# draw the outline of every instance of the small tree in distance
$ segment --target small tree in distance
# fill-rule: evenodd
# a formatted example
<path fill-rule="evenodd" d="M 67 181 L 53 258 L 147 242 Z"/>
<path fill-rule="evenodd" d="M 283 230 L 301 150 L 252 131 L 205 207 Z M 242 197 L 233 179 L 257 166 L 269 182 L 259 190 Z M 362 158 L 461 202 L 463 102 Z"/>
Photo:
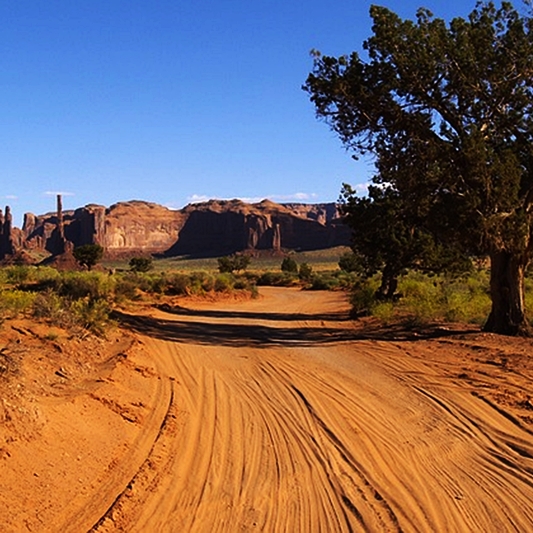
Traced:
<path fill-rule="evenodd" d="M 130 269 L 135 272 L 147 272 L 153 268 L 153 263 L 152 258 L 148 257 L 134 257 L 130 259 L 129 264 Z"/>
<path fill-rule="evenodd" d="M 284 258 L 281 264 L 281 271 L 283 272 L 294 273 L 298 273 L 298 265 L 296 261 L 291 257 L 289 256 Z"/>
<path fill-rule="evenodd" d="M 341 255 L 338 262 L 339 269 L 345 272 L 360 272 L 363 270 L 361 258 L 354 253 L 355 252 L 349 251 L 351 252 L 346 252 Z"/>
<path fill-rule="evenodd" d="M 220 273 L 231 273 L 235 271 L 245 271 L 250 264 L 251 260 L 250 256 L 245 254 L 234 254 L 230 256 L 225 256 L 218 258 L 218 269 Z"/>
<path fill-rule="evenodd" d="M 300 265 L 298 273 L 299 278 L 304 281 L 310 281 L 312 277 L 312 268 L 309 264 L 304 262 Z"/>
<path fill-rule="evenodd" d="M 89 271 L 102 259 L 104 252 L 104 248 L 98 244 L 87 244 L 78 247 L 73 250 L 73 254 L 75 259 L 81 266 L 85 266 Z"/>

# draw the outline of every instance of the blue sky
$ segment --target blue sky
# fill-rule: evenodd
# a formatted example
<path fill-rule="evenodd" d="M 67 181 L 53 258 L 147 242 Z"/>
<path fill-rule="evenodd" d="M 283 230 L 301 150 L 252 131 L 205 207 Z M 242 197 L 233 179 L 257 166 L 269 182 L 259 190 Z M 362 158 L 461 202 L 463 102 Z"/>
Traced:
<path fill-rule="evenodd" d="M 300 89 L 313 65 L 308 52 L 313 48 L 332 56 L 358 50 L 370 33 L 369 2 L 358 0 L 307 1 L 283 0 L 0 0 L 0 205 L 10 205 L 19 226 L 24 212 L 44 213 L 55 209 L 55 193 L 62 192 L 65 209 L 96 203 L 108 206 L 118 201 L 141 199 L 179 209 L 191 201 L 212 198 L 317 202 L 336 201 L 342 183 L 364 184 L 373 172 L 369 161 L 354 162 L 325 124 L 317 120 L 307 94 Z M 426 6 L 443 19 L 468 15 L 475 3 L 462 0 L 393 0 L 378 2 L 411 19 L 419 6 Z"/>

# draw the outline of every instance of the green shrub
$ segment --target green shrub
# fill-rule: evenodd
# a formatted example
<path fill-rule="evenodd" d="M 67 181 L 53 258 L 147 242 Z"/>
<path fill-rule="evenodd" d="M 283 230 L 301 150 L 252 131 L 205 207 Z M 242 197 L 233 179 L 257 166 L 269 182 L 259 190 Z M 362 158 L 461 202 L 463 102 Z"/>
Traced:
<path fill-rule="evenodd" d="M 179 273 L 175 273 L 170 275 L 166 279 L 166 284 L 165 293 L 172 295 L 185 295 L 189 294 L 190 280 L 189 276 L 185 274 Z"/>
<path fill-rule="evenodd" d="M 2 290 L 0 293 L 0 316 L 5 317 L 13 317 L 31 312 L 34 301 L 36 297 L 35 293 L 18 290 Z"/>
<path fill-rule="evenodd" d="M 56 279 L 56 290 L 59 295 L 67 297 L 73 300 L 88 297 L 93 300 L 102 299 L 110 299 L 113 293 L 115 280 L 109 275 L 97 272 L 65 272 L 62 277 Z"/>
<path fill-rule="evenodd" d="M 395 308 L 393 302 L 386 302 L 380 301 L 382 302 L 375 302 L 372 306 L 372 310 L 371 312 L 373 316 L 383 321 L 383 322 L 387 322 L 393 319 L 395 312 Z"/>
<path fill-rule="evenodd" d="M 76 260 L 81 266 L 85 266 L 89 271 L 101 260 L 104 254 L 104 249 L 101 245 L 97 244 L 86 244 L 81 246 L 77 247 L 73 250 L 73 254 Z"/>
<path fill-rule="evenodd" d="M 203 271 L 193 271 L 189 276 L 189 280 L 190 286 L 189 291 L 194 294 L 198 294 L 200 295 L 215 290 L 215 282 L 216 276 L 210 273 Z"/>
<path fill-rule="evenodd" d="M 348 273 L 355 272 L 362 272 L 363 268 L 361 258 L 351 251 L 349 251 L 342 254 L 339 259 L 338 265 L 341 270 Z"/>
<path fill-rule="evenodd" d="M 376 297 L 376 292 L 378 284 L 375 278 L 371 278 L 369 279 L 358 279 L 354 284 L 351 291 L 350 300 L 352 307 L 352 312 L 356 315 L 367 315 L 371 314 L 377 302 Z"/>
<path fill-rule="evenodd" d="M 215 292 L 228 292 L 232 290 L 234 286 L 234 278 L 228 273 L 221 273 L 215 277 L 215 281 L 214 288 Z"/>
<path fill-rule="evenodd" d="M 202 279 L 201 283 L 201 287 L 203 291 L 208 292 L 215 290 L 215 276 L 214 276 L 210 274 L 206 274 L 204 278 Z"/>
<path fill-rule="evenodd" d="M 150 271 L 153 267 L 153 263 L 152 258 L 148 257 L 134 257 L 130 259 L 129 264 L 130 269 L 135 272 L 146 272 Z"/>
<path fill-rule="evenodd" d="M 463 321 L 481 324 L 487 317 L 490 311 L 491 304 L 489 295 L 487 291 L 489 274 L 485 271 L 471 273 L 467 276 L 453 278 L 445 275 L 439 275 L 429 276 L 412 272 L 400 281 L 399 290 L 402 295 L 397 308 L 405 314 L 410 315 L 419 322 L 426 322 L 431 320 Z"/>
<path fill-rule="evenodd" d="M 398 291 L 399 297 L 393 301 L 381 301 L 376 299 L 375 292 L 379 283 L 379 277 L 355 281 L 351 295 L 351 304 L 355 315 L 370 314 L 386 321 L 390 320 L 393 316 L 400 316 L 410 321 L 414 324 L 421 324 L 438 320 L 467 322 L 482 324 L 486 319 L 490 311 L 491 304 L 489 295 L 487 291 L 488 283 L 488 273 L 484 271 L 471 273 L 467 276 L 453 278 L 445 275 L 429 275 L 412 271 L 400 279 Z"/>
<path fill-rule="evenodd" d="M 243 271 L 247 269 L 251 262 L 251 258 L 249 255 L 241 253 L 237 253 L 230 256 L 226 256 L 218 258 L 218 269 L 220 273 L 231 273 L 235 271 Z"/>
<path fill-rule="evenodd" d="M 108 303 L 104 300 L 93 300 L 89 298 L 86 298 L 77 300 L 71 304 L 71 311 L 74 317 L 76 323 L 80 325 L 84 329 L 88 330 L 98 335 L 103 335 L 110 324 L 110 308 Z"/>
<path fill-rule="evenodd" d="M 11 283 L 15 285 L 19 285 L 27 282 L 30 277 L 30 266 L 10 266 L 5 269 L 6 276 L 7 278 L 7 282 Z"/>
<path fill-rule="evenodd" d="M 296 284 L 296 277 L 294 274 L 286 272 L 275 272 L 267 271 L 269 272 L 262 273 L 257 280 L 257 285 L 264 286 L 290 286 Z"/>
<path fill-rule="evenodd" d="M 349 290 L 353 287 L 356 282 L 360 279 L 360 275 L 355 272 L 338 271 L 333 274 L 338 282 L 337 289 Z"/>
<path fill-rule="evenodd" d="M 339 287 L 339 282 L 337 278 L 329 274 L 325 273 L 317 274 L 312 276 L 310 290 L 333 290 Z"/>
<path fill-rule="evenodd" d="M 139 283 L 135 279 L 124 277 L 118 277 L 115 282 L 114 295 L 115 301 L 119 303 L 128 300 L 133 300 L 138 299 L 139 295 L 138 294 Z"/>
<path fill-rule="evenodd" d="M 312 268 L 309 264 L 304 262 L 300 265 L 298 275 L 301 280 L 306 281 L 310 281 L 312 277 Z"/>
<path fill-rule="evenodd" d="M 50 323 L 59 327 L 68 328 L 73 328 L 76 324 L 76 320 L 71 311 L 71 302 L 61 297 L 56 293 L 50 290 L 37 294 L 33 304 L 33 316 L 39 319 L 45 319 Z"/>
<path fill-rule="evenodd" d="M 282 262 L 280 267 L 282 272 L 293 273 L 295 274 L 298 273 L 298 265 L 294 258 L 290 256 L 284 258 Z"/>

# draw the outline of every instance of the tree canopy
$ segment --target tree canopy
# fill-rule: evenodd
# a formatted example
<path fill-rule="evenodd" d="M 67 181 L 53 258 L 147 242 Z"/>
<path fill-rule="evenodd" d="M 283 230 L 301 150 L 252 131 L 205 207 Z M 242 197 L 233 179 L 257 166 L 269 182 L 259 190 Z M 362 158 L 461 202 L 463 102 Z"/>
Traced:
<path fill-rule="evenodd" d="M 153 261 L 151 257 L 132 257 L 129 262 L 130 271 L 131 270 L 134 272 L 146 272 L 150 271 L 153 267 Z"/>
<path fill-rule="evenodd" d="M 234 254 L 230 256 L 224 256 L 217 259 L 219 272 L 224 273 L 231 273 L 235 271 L 243 271 L 247 269 L 251 262 L 251 257 L 246 254 Z"/>
<path fill-rule="evenodd" d="M 317 115 L 326 121 L 355 156 L 369 152 L 375 156 L 376 172 L 373 182 L 401 200 L 405 212 L 412 212 L 417 229 L 423 228 L 439 245 L 456 251 L 490 255 L 492 311 L 484 328 L 499 333 L 514 334 L 528 331 L 523 300 L 523 276 L 531 257 L 533 197 L 533 23 L 530 12 L 520 13 L 507 1 L 497 7 L 491 2 L 480 2 L 466 19 L 456 17 L 448 24 L 425 9 L 418 10 L 415 20 L 403 20 L 387 8 L 371 6 L 372 35 L 364 44 L 365 58 L 356 53 L 336 58 L 314 52 L 314 67 L 304 86 L 316 108 Z"/>
<path fill-rule="evenodd" d="M 86 266 L 89 271 L 102 259 L 104 252 L 104 248 L 98 244 L 87 244 L 75 248 L 73 251 L 73 255 L 78 263 L 83 266 Z"/>

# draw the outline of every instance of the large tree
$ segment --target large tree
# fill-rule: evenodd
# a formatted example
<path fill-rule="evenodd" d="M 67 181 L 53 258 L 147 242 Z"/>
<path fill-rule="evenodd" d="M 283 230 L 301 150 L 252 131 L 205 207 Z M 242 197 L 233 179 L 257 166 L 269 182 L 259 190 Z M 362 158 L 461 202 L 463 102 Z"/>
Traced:
<path fill-rule="evenodd" d="M 468 249 L 473 253 L 484 253 L 490 256 L 492 309 L 485 326 L 486 331 L 508 334 L 527 333 L 529 329 L 524 307 L 524 274 L 532 253 L 533 179 L 533 24 L 530 13 L 521 13 L 505 1 L 499 8 L 489 2 L 479 3 L 467 18 L 455 18 L 448 24 L 424 9 L 419 10 L 415 21 L 403 20 L 387 8 L 372 6 L 373 34 L 364 44 L 365 58 L 356 53 L 336 58 L 314 53 L 314 68 L 304 86 L 316 108 L 317 115 L 327 121 L 348 149 L 356 155 L 368 152 L 374 154 L 377 170 L 375 181 L 395 191 L 406 205 L 424 213 L 434 235 L 444 244 Z"/>

